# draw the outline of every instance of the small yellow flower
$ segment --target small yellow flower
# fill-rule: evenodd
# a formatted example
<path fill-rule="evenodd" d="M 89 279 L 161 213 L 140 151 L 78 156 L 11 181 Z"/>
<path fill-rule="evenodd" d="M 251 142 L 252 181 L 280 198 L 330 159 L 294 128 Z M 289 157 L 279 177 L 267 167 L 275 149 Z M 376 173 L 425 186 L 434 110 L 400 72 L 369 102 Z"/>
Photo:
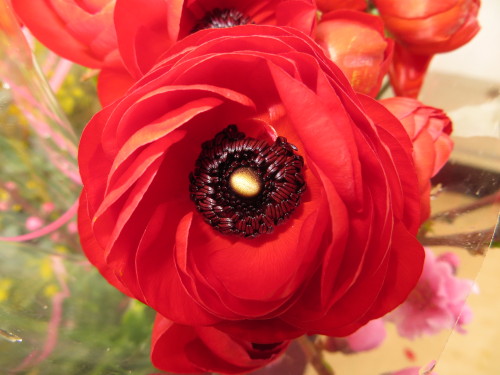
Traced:
<path fill-rule="evenodd" d="M 44 295 L 50 298 L 51 297 L 55 295 L 59 290 L 58 286 L 54 284 L 48 284 L 44 289 L 43 291 Z"/>
<path fill-rule="evenodd" d="M 53 275 L 53 270 L 52 265 L 50 259 L 45 259 L 40 262 L 40 274 L 43 280 L 48 280 L 52 279 Z"/>
<path fill-rule="evenodd" d="M 0 279 L 0 302 L 6 301 L 9 297 L 10 289 L 11 288 L 13 283 L 11 279 L 10 279 L 2 278 L 4 279 Z"/>

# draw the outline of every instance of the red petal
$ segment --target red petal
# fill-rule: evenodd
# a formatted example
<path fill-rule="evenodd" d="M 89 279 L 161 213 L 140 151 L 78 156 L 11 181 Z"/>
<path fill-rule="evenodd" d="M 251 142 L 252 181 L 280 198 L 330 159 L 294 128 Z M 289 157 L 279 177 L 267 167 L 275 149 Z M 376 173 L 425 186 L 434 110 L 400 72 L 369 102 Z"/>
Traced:
<path fill-rule="evenodd" d="M 107 281 L 123 293 L 132 297 L 132 293 L 130 291 L 120 280 L 115 274 L 115 270 L 109 267 L 106 262 L 104 248 L 102 248 L 96 240 L 93 233 L 91 223 L 90 214 L 88 210 L 86 190 L 83 190 L 80 199 L 78 214 L 78 229 L 80 241 L 84 252 L 89 260 L 99 271 Z"/>
<path fill-rule="evenodd" d="M 188 359 L 186 349 L 187 344 L 197 338 L 197 333 L 193 327 L 178 325 L 158 314 L 157 314 L 153 330 L 151 349 L 151 360 L 155 367 L 165 371 L 171 371 L 179 373 L 202 373 L 205 372 L 196 366 Z"/>

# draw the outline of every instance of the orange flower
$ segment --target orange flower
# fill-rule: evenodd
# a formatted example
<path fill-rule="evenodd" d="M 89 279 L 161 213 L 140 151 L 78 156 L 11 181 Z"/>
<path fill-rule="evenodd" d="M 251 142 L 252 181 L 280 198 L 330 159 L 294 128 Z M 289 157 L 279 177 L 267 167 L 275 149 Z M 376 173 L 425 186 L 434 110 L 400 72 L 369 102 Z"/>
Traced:
<path fill-rule="evenodd" d="M 449 0 L 441 1 L 425 0 L 400 2 L 391 0 L 374 0 L 387 29 L 395 38 L 397 43 L 390 73 L 393 86 L 397 95 L 404 96 L 417 97 L 423 82 L 426 70 L 434 54 L 450 51 L 456 49 L 470 41 L 479 31 L 477 16 L 481 0 Z"/>
<path fill-rule="evenodd" d="M 331 12 L 323 16 L 316 30 L 316 41 L 327 51 L 331 58 L 341 69 L 347 77 L 355 90 L 373 97 L 376 96 L 381 86 L 382 80 L 388 70 L 393 48 L 393 41 L 384 37 L 384 27 L 380 18 L 366 13 L 349 10 Z"/>
<path fill-rule="evenodd" d="M 480 2 L 479 0 L 447 0 L 439 1 L 429 0 L 407 1 L 403 2 L 391 0 L 375 0 L 376 5 L 387 28 L 399 43 L 414 53 L 428 55 L 451 51 L 463 45 L 473 38 L 479 30 L 477 18 Z"/>
<path fill-rule="evenodd" d="M 357 10 L 362 11 L 366 9 L 367 4 L 366 0 L 316 0 L 316 3 L 319 10 L 323 12 L 329 12 L 334 10 L 347 9 Z"/>

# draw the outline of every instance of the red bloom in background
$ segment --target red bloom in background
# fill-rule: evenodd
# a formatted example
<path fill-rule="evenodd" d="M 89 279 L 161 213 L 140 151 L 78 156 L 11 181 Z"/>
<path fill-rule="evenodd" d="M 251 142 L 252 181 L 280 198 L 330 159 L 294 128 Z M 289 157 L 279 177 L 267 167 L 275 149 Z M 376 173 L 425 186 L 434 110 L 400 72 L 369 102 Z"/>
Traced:
<path fill-rule="evenodd" d="M 202 373 L 206 371 L 228 374 L 235 374 L 246 373 L 264 366 L 276 359 L 285 352 L 290 342 L 282 342 L 270 344 L 255 344 L 229 335 L 215 328 L 199 326 L 195 327 L 178 325 L 158 314 L 155 323 L 153 331 L 151 358 L 153 363 L 156 367 L 165 371 L 170 371 L 182 373 Z"/>
<path fill-rule="evenodd" d="M 312 0 L 239 0 L 235 1 L 221 0 L 150 0 L 146 1 L 138 0 L 117 0 L 115 14 L 116 30 L 120 54 L 124 62 L 126 69 L 108 69 L 105 73 L 107 78 L 100 80 L 99 93 L 101 97 L 106 97 L 106 104 L 121 96 L 128 87 L 125 83 L 139 79 L 150 70 L 163 54 L 179 40 L 195 32 L 205 28 L 215 28 L 235 26 L 250 23 L 289 26 L 294 27 L 308 34 L 312 33 L 316 19 L 316 8 Z M 123 86 L 116 83 L 125 82 Z"/>
<path fill-rule="evenodd" d="M 296 28 L 308 34 L 312 33 L 316 20 L 316 8 L 312 0 L 161 0 L 117 0 L 115 8 L 115 19 L 119 50 L 126 69 L 109 69 L 103 73 L 107 76 L 99 81 L 99 95 L 108 103 L 121 96 L 131 84 L 126 84 L 140 78 L 150 70 L 163 54 L 179 40 L 195 32 L 205 28 L 216 28 L 237 26 L 249 23 L 288 26 Z"/>
<path fill-rule="evenodd" d="M 339 336 L 349 334 L 372 319 L 380 317 L 402 303 L 418 280 L 423 262 L 423 249 L 415 237 L 420 223 L 418 182 L 411 155 L 412 144 L 400 122 L 375 100 L 355 94 L 342 72 L 328 59 L 318 45 L 293 28 L 250 25 L 219 30 L 202 30 L 180 41 L 154 68 L 134 85 L 124 96 L 95 115 L 83 132 L 79 152 L 79 164 L 84 187 L 80 200 L 79 219 L 80 240 L 87 256 L 108 281 L 123 292 L 146 303 L 175 324 L 191 326 L 196 332 L 205 325 L 249 343 L 270 344 L 291 339 L 307 332 Z"/>
<path fill-rule="evenodd" d="M 453 148 L 453 142 L 450 137 L 452 130 L 452 123 L 448 116 L 441 110 L 433 107 L 427 106 L 415 99 L 399 97 L 394 97 L 381 100 L 380 102 L 394 114 L 402 123 L 412 140 L 414 147 L 413 155 L 418 175 L 421 198 L 421 222 L 425 221 L 429 217 L 430 211 L 430 194 L 431 184 L 430 179 L 438 173 L 448 160 Z"/>
<path fill-rule="evenodd" d="M 315 39 L 329 54 L 331 58 L 343 71 L 356 91 L 375 97 L 380 89 L 383 78 L 388 71 L 392 56 L 393 40 L 384 37 L 384 25 L 380 18 L 366 13 L 346 10 L 348 11 L 336 11 L 324 15 L 316 30 Z"/>
<path fill-rule="evenodd" d="M 60 56 L 84 66 L 92 68 L 100 68 L 104 66 L 119 63 L 116 36 L 113 23 L 114 0 L 42 0 L 38 1 L 26 0 L 10 0 L 17 15 L 38 40 Z"/>
<path fill-rule="evenodd" d="M 112 101 L 128 89 L 135 81 L 125 69 L 118 48 L 114 19 L 115 0 L 42 0 L 38 1 L 24 0 L 12 0 L 13 7 L 17 15 L 24 24 L 37 39 L 48 48 L 64 58 L 84 66 L 101 70 L 98 79 L 98 93 L 100 101 L 104 105 Z"/>
<path fill-rule="evenodd" d="M 362 11 L 366 9 L 367 5 L 366 0 L 316 0 L 316 3 L 319 10 L 325 13 L 336 10 L 347 9 Z"/>
<path fill-rule="evenodd" d="M 480 4 L 480 0 L 453 0 L 439 1 L 429 0 L 410 2 L 387 0 L 375 0 L 374 2 L 387 28 L 397 41 L 393 66 L 391 72 L 391 81 L 397 95 L 417 97 L 430 61 L 433 55 L 437 53 L 447 52 L 456 49 L 471 40 L 479 30 L 477 16 Z"/>
<path fill-rule="evenodd" d="M 102 69 L 98 82 L 98 94 L 103 106 L 121 96 L 138 79 L 143 76 L 174 43 L 192 33 L 203 28 L 226 27 L 249 23 L 290 26 L 311 35 L 316 21 L 316 9 L 313 0 L 149 0 L 43 0 L 34 2 L 29 0 L 13 0 L 13 6 L 18 16 L 39 41 L 59 55 L 79 64 L 92 68 Z"/>
<path fill-rule="evenodd" d="M 116 26 L 121 54 L 129 71 L 135 78 L 139 78 L 146 74 L 157 61 L 160 56 L 177 41 L 201 29 L 235 26 L 249 23 L 288 26 L 294 27 L 308 34 L 312 33 L 316 18 L 316 9 L 312 0 L 182 0 L 152 0 L 148 1 L 136 0 L 116 0 Z"/>

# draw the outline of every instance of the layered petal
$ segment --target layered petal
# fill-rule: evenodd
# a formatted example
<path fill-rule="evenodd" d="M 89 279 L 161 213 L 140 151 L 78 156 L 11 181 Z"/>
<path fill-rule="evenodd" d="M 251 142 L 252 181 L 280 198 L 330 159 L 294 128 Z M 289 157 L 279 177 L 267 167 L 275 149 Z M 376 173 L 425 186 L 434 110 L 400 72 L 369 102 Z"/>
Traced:
<path fill-rule="evenodd" d="M 79 64 L 93 68 L 101 68 L 107 65 L 120 65 L 120 60 L 118 54 L 116 36 L 113 20 L 113 14 L 114 0 L 96 2 L 88 1 L 79 1 L 49 0 L 37 1 L 13 0 L 12 4 L 15 11 L 23 23 L 34 35 L 41 42 L 59 55 Z"/>
<path fill-rule="evenodd" d="M 440 109 L 428 106 L 414 99 L 401 97 L 395 97 L 379 101 L 387 108 L 401 121 L 413 144 L 413 157 L 418 176 L 418 182 L 420 190 L 421 212 L 421 221 L 425 221 L 428 217 L 430 212 L 430 188 L 431 184 L 430 179 L 436 175 L 447 162 L 453 148 L 453 142 L 450 137 L 452 129 L 452 122 L 444 112 Z"/>
<path fill-rule="evenodd" d="M 308 332 L 344 336 L 393 309 L 405 299 L 417 281 L 423 265 L 423 249 L 415 238 L 420 222 L 420 194 L 410 138 L 398 119 L 370 97 L 356 94 L 340 69 L 331 61 L 314 41 L 292 27 L 249 25 L 224 30 L 200 30 L 177 43 L 119 99 L 111 103 L 91 120 L 82 137 L 79 160 L 84 188 L 80 221 L 83 246 L 90 260 L 114 286 L 159 311 L 153 344 L 153 359 L 158 367 L 169 370 L 193 372 L 209 370 L 230 373 L 250 371 L 280 355 L 287 341 Z M 255 194 L 245 195 L 232 177 L 242 169 L 252 177 L 244 182 L 256 186 Z M 172 343 L 179 335 L 182 351 L 177 360 L 167 361 Z"/>
<path fill-rule="evenodd" d="M 375 97 L 380 89 L 384 76 L 388 71 L 392 56 L 393 40 L 385 37 L 383 22 L 379 17 L 361 12 L 345 10 L 331 12 L 323 15 L 315 33 L 315 40 L 327 50 L 331 58 L 343 71 L 356 91 Z"/>
<path fill-rule="evenodd" d="M 237 374 L 247 372 L 262 367 L 276 359 L 287 349 L 289 342 L 282 342 L 264 345 L 248 342 L 226 334 L 214 328 L 208 327 L 194 327 L 178 325 L 166 319 L 160 315 L 157 315 L 153 332 L 151 359 L 158 368 L 167 371 L 198 373 L 203 373 L 207 371 L 228 374 Z"/>

